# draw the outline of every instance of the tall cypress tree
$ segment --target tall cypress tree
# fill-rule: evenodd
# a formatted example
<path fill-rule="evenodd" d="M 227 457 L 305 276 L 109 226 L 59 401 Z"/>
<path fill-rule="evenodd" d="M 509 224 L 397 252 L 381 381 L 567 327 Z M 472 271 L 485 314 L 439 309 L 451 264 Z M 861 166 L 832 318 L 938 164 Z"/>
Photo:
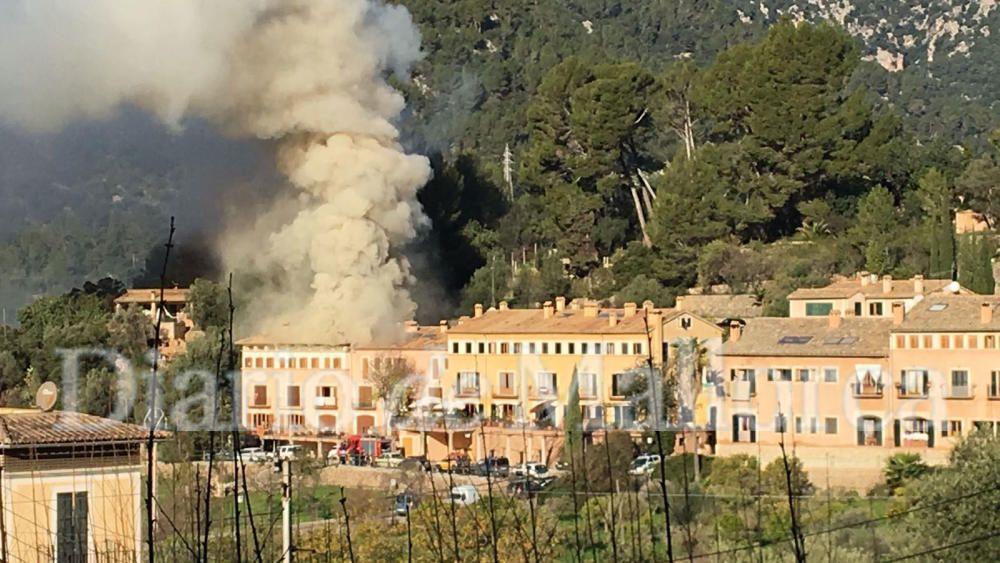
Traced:
<path fill-rule="evenodd" d="M 562 451 L 561 460 L 570 464 L 570 456 L 574 451 L 578 451 L 582 443 L 582 417 L 580 407 L 580 400 L 578 375 L 575 369 L 574 370 L 571 382 L 569 397 L 563 422 L 565 440 Z"/>
<path fill-rule="evenodd" d="M 937 168 L 931 168 L 920 178 L 918 191 L 925 214 L 925 232 L 928 238 L 928 247 L 930 256 L 928 272 L 930 277 L 953 279 L 955 267 L 955 239 L 953 219 L 954 196 L 945 176 Z"/>

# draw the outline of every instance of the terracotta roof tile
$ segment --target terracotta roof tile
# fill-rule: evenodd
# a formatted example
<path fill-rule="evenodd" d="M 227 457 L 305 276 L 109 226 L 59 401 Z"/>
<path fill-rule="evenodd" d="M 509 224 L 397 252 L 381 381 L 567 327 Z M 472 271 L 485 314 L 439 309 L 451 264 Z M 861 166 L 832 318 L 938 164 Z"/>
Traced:
<path fill-rule="evenodd" d="M 858 278 L 849 278 L 835 281 L 826 286 L 818 288 L 799 288 L 789 294 L 788 299 L 792 300 L 803 299 L 844 299 L 860 293 L 869 298 L 904 299 L 913 297 L 917 295 L 913 279 L 892 280 L 890 293 L 885 292 L 882 280 L 873 281 L 863 286 Z M 944 291 L 952 281 L 945 279 L 925 279 L 923 293 L 925 295 Z M 962 289 L 965 293 L 969 291 Z"/>
<path fill-rule="evenodd" d="M 1000 331 L 1000 297 L 979 295 L 943 295 L 927 296 L 914 306 L 906 315 L 901 325 L 893 327 L 893 332 L 953 332 L 966 331 L 973 332 L 980 331 L 985 332 Z M 982 311 L 984 304 L 990 308 L 989 322 L 982 322 Z"/>
<path fill-rule="evenodd" d="M 763 312 L 763 306 L 757 296 L 749 294 L 691 294 L 677 297 L 676 309 L 694 313 L 717 321 L 730 318 L 752 318 L 761 316 Z"/>
<path fill-rule="evenodd" d="M 105 442 L 141 442 L 148 439 L 149 431 L 145 428 L 87 414 L 60 411 L 48 412 L 35 411 L 0 414 L 0 448 L 33 445 L 48 445 Z M 161 440 L 169 437 L 167 433 L 157 431 L 157 439 Z"/>
<path fill-rule="evenodd" d="M 551 317 L 545 318 L 544 309 L 527 309 L 487 310 L 480 318 L 465 318 L 456 326 L 449 329 L 449 334 L 573 334 L 577 333 L 596 334 L 646 334 L 645 313 L 641 307 L 631 316 L 626 318 L 622 309 L 600 309 L 595 316 L 587 316 L 583 308 L 577 309 L 568 307 L 562 311 L 553 311 Z M 671 309 L 661 309 L 664 322 L 673 318 L 682 312 Z M 618 316 L 618 323 L 614 326 L 610 326 L 609 317 L 612 313 Z"/>
<path fill-rule="evenodd" d="M 843 317 L 839 327 L 832 328 L 828 317 L 793 318 L 766 318 L 747 319 L 739 340 L 726 342 L 723 348 L 723 356 L 778 356 L 875 357 L 888 356 L 889 334 L 892 323 L 891 319 Z"/>
<path fill-rule="evenodd" d="M 114 302 L 118 304 L 140 303 L 159 302 L 160 292 L 159 288 L 151 288 L 149 289 L 130 289 L 124 294 L 116 298 Z M 184 288 L 168 288 L 164 290 L 164 301 L 170 303 L 187 303 L 188 289 Z"/>

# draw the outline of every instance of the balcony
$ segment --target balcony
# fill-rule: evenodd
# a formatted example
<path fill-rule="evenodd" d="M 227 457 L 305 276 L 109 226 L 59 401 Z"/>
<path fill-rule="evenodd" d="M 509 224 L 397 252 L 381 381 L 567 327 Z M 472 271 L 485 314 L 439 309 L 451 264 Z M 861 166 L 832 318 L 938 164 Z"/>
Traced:
<path fill-rule="evenodd" d="M 737 401 L 749 401 L 754 394 L 751 390 L 752 389 L 750 381 L 742 381 L 738 380 L 732 382 L 730 388 L 730 392 L 732 400 Z"/>
<path fill-rule="evenodd" d="M 594 400 L 599 398 L 596 388 L 591 388 L 579 387 L 579 398 L 582 400 Z"/>
<path fill-rule="evenodd" d="M 481 395 L 479 386 L 455 386 L 455 396 L 462 398 L 477 398 Z"/>
<path fill-rule="evenodd" d="M 375 404 L 373 400 L 369 399 L 367 400 L 361 400 L 355 401 L 352 405 L 354 410 L 375 410 Z"/>
<path fill-rule="evenodd" d="M 408 430 L 427 431 L 469 431 L 480 427 L 483 423 L 479 420 L 475 418 L 448 416 L 431 416 L 425 417 L 415 416 L 413 417 L 396 417 L 392 419 L 391 425 L 396 428 Z"/>
<path fill-rule="evenodd" d="M 492 392 L 492 396 L 496 398 L 518 398 L 518 391 L 515 387 L 511 386 L 494 386 Z"/>
<path fill-rule="evenodd" d="M 926 390 L 916 389 L 905 389 L 900 387 L 897 394 L 898 398 L 903 399 L 925 399 L 929 396 Z"/>
<path fill-rule="evenodd" d="M 542 386 L 538 387 L 534 386 L 529 386 L 529 399 L 554 399 L 557 395 L 557 388 L 550 386 Z"/>
<path fill-rule="evenodd" d="M 337 408 L 337 399 L 334 395 L 334 397 L 316 397 L 314 401 L 314 407 L 322 409 L 332 409 Z"/>

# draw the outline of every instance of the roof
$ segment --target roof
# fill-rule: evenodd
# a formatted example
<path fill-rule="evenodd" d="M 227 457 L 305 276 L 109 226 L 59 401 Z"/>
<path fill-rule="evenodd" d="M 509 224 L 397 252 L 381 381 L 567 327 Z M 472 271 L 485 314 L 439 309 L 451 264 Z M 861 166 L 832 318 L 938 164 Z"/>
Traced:
<path fill-rule="evenodd" d="M 449 334 L 641 334 L 646 335 L 645 310 L 640 307 L 630 316 L 625 316 L 625 309 L 599 309 L 594 316 L 588 316 L 584 308 L 567 307 L 562 311 L 553 310 L 550 317 L 545 317 L 544 309 L 510 309 L 502 310 L 492 309 L 485 311 L 480 318 L 464 318 L 455 326 L 449 329 Z M 657 309 L 662 315 L 662 321 L 667 322 L 683 314 L 698 315 L 688 311 L 679 311 L 675 309 Z M 610 326 L 609 317 L 612 313 L 619 318 L 615 326 Z"/>
<path fill-rule="evenodd" d="M 900 325 L 893 327 L 893 332 L 959 332 L 1000 331 L 1000 297 L 979 295 L 943 295 L 927 296 L 911 308 Z M 986 323 L 982 322 L 983 305 L 989 306 L 990 314 Z"/>
<path fill-rule="evenodd" d="M 723 356 L 861 357 L 884 357 L 888 355 L 889 337 L 892 320 L 885 318 L 867 318 L 847 317 L 840 319 L 840 327 L 833 328 L 828 317 L 787 318 L 766 317 L 747 320 L 739 339 L 734 341 L 731 337 L 723 346 Z"/>
<path fill-rule="evenodd" d="M 32 411 L 0 413 L 0 449 L 19 446 L 76 444 L 118 442 L 127 443 L 137 443 L 149 439 L 149 430 L 143 427 L 82 413 L 54 411 L 50 412 Z M 156 439 L 164 439 L 168 437 L 166 433 L 157 431 Z"/>
<path fill-rule="evenodd" d="M 118 304 L 143 303 L 160 302 L 160 288 L 151 288 L 149 289 L 130 289 L 113 301 Z M 166 288 L 163 292 L 163 298 L 166 303 L 186 303 L 188 298 L 188 288 Z"/>
<path fill-rule="evenodd" d="M 749 318 L 758 317 L 763 314 L 763 305 L 757 296 L 750 294 L 690 294 L 676 297 L 676 309 L 691 312 L 716 321 L 732 318 Z"/>
<path fill-rule="evenodd" d="M 386 344 L 378 344 L 370 343 L 353 346 L 357 349 L 366 350 L 382 349 L 403 350 L 425 350 L 446 349 L 446 334 L 441 333 L 440 326 L 417 326 L 407 325 L 407 329 L 398 342 Z M 240 346 L 277 346 L 301 348 L 342 348 L 345 352 L 351 346 L 347 343 L 340 343 L 316 341 L 311 342 L 304 339 L 299 332 L 291 330 L 288 326 L 268 333 L 262 333 L 238 340 L 236 344 Z M 412 327 L 416 329 L 411 332 Z"/>
<path fill-rule="evenodd" d="M 873 280 L 863 285 L 860 277 L 836 280 L 826 286 L 818 288 L 798 288 L 788 296 L 788 300 L 807 299 L 845 299 L 860 293 L 868 298 L 905 299 L 914 297 L 918 294 L 915 289 L 915 280 L 910 279 L 902 280 L 890 280 L 891 290 L 885 293 L 883 280 Z M 953 281 L 946 279 L 924 279 L 922 295 L 944 291 Z M 958 289 L 963 292 L 969 293 L 962 288 Z"/>
<path fill-rule="evenodd" d="M 413 326 L 408 328 L 404 340 L 398 343 L 387 345 L 377 345 L 373 344 L 356 346 L 356 349 L 363 350 L 445 350 L 447 346 L 447 333 L 442 332 L 440 326 Z"/>

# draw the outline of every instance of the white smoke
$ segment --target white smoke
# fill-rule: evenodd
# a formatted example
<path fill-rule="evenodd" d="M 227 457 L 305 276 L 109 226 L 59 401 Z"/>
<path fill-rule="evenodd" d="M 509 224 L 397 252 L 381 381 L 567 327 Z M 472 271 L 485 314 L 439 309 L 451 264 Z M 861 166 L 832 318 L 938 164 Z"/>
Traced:
<path fill-rule="evenodd" d="M 410 279 L 408 263 L 397 252 L 426 221 L 415 195 L 431 174 L 426 158 L 406 154 L 399 145 L 394 121 L 405 106 L 402 96 L 385 81 L 390 72 L 403 77 L 420 55 L 420 38 L 406 9 L 373 0 L 6 0 L 0 8 L 0 118 L 33 131 L 53 131 L 72 120 L 107 117 L 125 102 L 141 106 L 176 128 L 189 116 L 209 119 L 229 134 L 278 140 L 278 164 L 299 191 L 275 205 L 282 211 L 261 218 L 243 218 L 244 228 L 228 232 L 222 251 L 233 270 L 251 269 L 259 274 L 251 312 L 268 331 L 287 320 L 289 335 L 310 342 L 336 341 L 363 342 L 391 338 L 399 322 L 412 317 L 415 307 L 405 288 Z"/>

